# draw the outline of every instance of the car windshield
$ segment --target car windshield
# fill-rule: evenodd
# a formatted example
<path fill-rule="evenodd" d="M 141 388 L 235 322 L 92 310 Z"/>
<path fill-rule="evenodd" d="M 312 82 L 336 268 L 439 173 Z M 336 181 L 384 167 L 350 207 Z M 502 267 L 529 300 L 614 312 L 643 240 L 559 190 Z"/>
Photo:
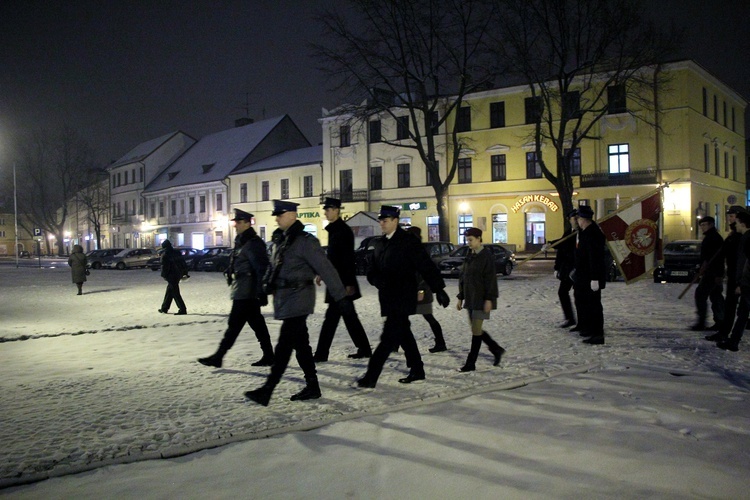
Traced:
<path fill-rule="evenodd" d="M 678 254 L 689 254 L 700 253 L 700 242 L 672 242 L 667 245 L 665 249 L 665 253 Z"/>
<path fill-rule="evenodd" d="M 450 255 L 450 256 L 455 257 L 466 257 L 467 254 L 469 250 L 469 246 L 462 246 L 453 251 Z"/>
<path fill-rule="evenodd" d="M 130 249 L 125 249 L 114 255 L 117 257 L 123 257 L 129 254 L 131 251 Z"/>

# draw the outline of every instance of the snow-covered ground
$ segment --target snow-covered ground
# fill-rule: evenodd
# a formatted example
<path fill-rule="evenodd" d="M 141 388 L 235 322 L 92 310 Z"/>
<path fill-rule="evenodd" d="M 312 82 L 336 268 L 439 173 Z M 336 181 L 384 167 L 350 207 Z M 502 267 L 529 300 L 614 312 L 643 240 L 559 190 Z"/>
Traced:
<path fill-rule="evenodd" d="M 318 365 L 323 399 L 292 403 L 288 397 L 303 386 L 303 376 L 294 359 L 267 409 L 245 401 L 243 392 L 261 385 L 268 369 L 249 366 L 261 355 L 253 333 L 246 327 L 220 370 L 203 367 L 195 358 L 213 353 L 224 331 L 230 304 L 226 284 L 218 273 L 197 273 L 182 287 L 189 314 L 183 317 L 157 313 L 166 284 L 151 270 L 93 271 L 82 296 L 76 296 L 68 268 L 48 269 L 0 267 L 0 487 L 0 495 L 21 498 L 619 498 L 746 498 L 750 480 L 750 344 L 743 342 L 739 353 L 721 351 L 686 327 L 694 321 L 692 294 L 678 301 L 683 284 L 609 283 L 603 294 L 607 337 L 605 346 L 586 346 L 576 335 L 558 327 L 561 317 L 550 261 L 532 261 L 499 280 L 501 299 L 486 328 L 507 350 L 500 367 L 492 367 L 489 352 L 482 351 L 476 373 L 457 373 L 468 351 L 470 335 L 463 311 L 436 308 L 450 351 L 431 355 L 432 336 L 426 321 L 414 316 L 411 323 L 425 360 L 427 381 L 404 386 L 396 381 L 408 371 L 402 354 L 392 355 L 375 390 L 357 389 L 353 382 L 365 372 L 366 362 L 345 357 L 354 350 L 342 324 L 339 328 L 328 363 Z M 364 296 L 356 305 L 374 347 L 382 327 L 375 290 L 360 279 Z M 321 288 L 316 313 L 307 320 L 314 347 L 325 309 Z M 264 308 L 273 338 L 279 329 L 270 307 Z M 448 295 L 455 297 L 457 282 L 449 280 Z"/>

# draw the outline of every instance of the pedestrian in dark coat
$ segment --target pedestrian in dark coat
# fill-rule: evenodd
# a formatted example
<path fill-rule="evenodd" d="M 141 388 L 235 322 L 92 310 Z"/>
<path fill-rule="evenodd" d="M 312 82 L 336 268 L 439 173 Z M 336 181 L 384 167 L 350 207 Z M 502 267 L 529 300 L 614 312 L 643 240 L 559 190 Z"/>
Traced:
<path fill-rule="evenodd" d="M 420 315 L 427 321 L 433 333 L 435 345 L 427 350 L 431 353 L 444 352 L 447 348 L 444 338 L 441 325 L 433 315 L 432 304 L 434 300 L 434 294 L 425 280 L 418 273 L 418 297 L 416 314 Z M 421 229 L 416 226 L 410 226 L 404 230 L 415 235 L 421 243 Z"/>
<path fill-rule="evenodd" d="M 583 342 L 589 344 L 604 344 L 603 313 L 601 298 L 601 290 L 605 288 L 606 282 L 605 259 L 605 237 L 599 226 L 593 220 L 593 210 L 588 206 L 581 206 L 578 210 L 577 222 L 580 229 L 577 234 L 577 240 L 574 265 L 574 298 L 579 316 L 578 325 L 581 331 L 580 336 L 588 337 Z"/>
<path fill-rule="evenodd" d="M 349 335 L 353 343 L 357 348 L 357 352 L 347 356 L 354 359 L 369 358 L 372 353 L 368 337 L 357 315 L 353 302 L 361 297 L 356 275 L 354 247 L 354 235 L 352 230 L 340 216 L 341 206 L 341 200 L 334 198 L 327 198 L 323 207 L 325 216 L 329 222 L 325 228 L 328 233 L 327 257 L 333 265 L 346 289 L 347 295 L 346 299 L 352 302 L 351 312 L 343 317 Z M 329 351 L 338 325 L 342 315 L 337 303 L 327 289 L 325 299 L 328 306 L 319 336 L 318 343 L 314 357 L 316 363 L 328 361 Z M 316 285 L 322 284 L 319 275 L 316 279 Z"/>
<path fill-rule="evenodd" d="M 87 260 L 86 256 L 83 252 L 83 249 L 81 245 L 75 244 L 68 260 L 68 264 L 71 268 L 72 282 L 76 284 L 77 288 L 77 295 L 82 295 L 82 289 L 83 283 L 87 281 L 86 277 L 87 271 Z"/>
<path fill-rule="evenodd" d="M 222 366 L 223 358 L 235 342 L 245 323 L 252 328 L 263 352 L 261 359 L 250 364 L 253 366 L 271 366 L 274 361 L 274 354 L 269 332 L 260 308 L 268 303 L 263 287 L 263 280 L 269 266 L 269 262 L 265 244 L 252 227 L 253 214 L 235 208 L 234 220 L 237 233 L 229 267 L 226 272 L 228 284 L 231 288 L 232 308 L 229 316 L 227 329 L 216 353 L 208 357 L 197 359 L 201 364 L 218 368 Z"/>
<path fill-rule="evenodd" d="M 187 273 L 187 267 L 183 257 L 178 250 L 174 249 L 170 241 L 167 239 L 162 244 L 163 251 L 161 259 L 161 276 L 167 283 L 167 287 L 161 308 L 159 310 L 160 313 L 168 313 L 173 299 L 178 307 L 177 315 L 183 315 L 187 314 L 186 306 L 181 296 L 180 289 L 180 281 Z"/>
<path fill-rule="evenodd" d="M 746 211 L 742 206 L 730 206 L 726 213 L 730 231 L 723 243 L 723 253 L 726 263 L 727 291 L 724 303 L 724 317 L 719 329 L 716 333 L 706 336 L 706 340 L 715 341 L 720 342 L 726 340 L 732 328 L 736 316 L 738 303 L 741 295 L 734 293 L 738 286 L 737 275 L 742 269 L 737 269 L 738 253 L 742 236 L 736 229 L 736 215 Z"/>
<path fill-rule="evenodd" d="M 701 258 L 700 280 L 695 292 L 695 300 L 698 318 L 695 324 L 691 326 L 691 330 L 696 331 L 706 330 L 706 323 L 708 303 L 710 297 L 714 324 L 710 329 L 718 329 L 723 321 L 724 315 L 723 279 L 725 270 L 723 248 L 723 239 L 715 227 L 715 221 L 713 217 L 708 216 L 700 219 L 699 224 L 704 236 L 701 245 Z"/>
<path fill-rule="evenodd" d="M 463 308 L 467 311 L 471 327 L 472 337 L 470 352 L 464 365 L 458 371 L 465 372 L 474 371 L 476 362 L 482 342 L 486 343 L 494 358 L 493 365 L 498 365 L 505 350 L 497 344 L 483 328 L 483 321 L 490 318 L 490 311 L 497 308 L 498 287 L 494 257 L 490 250 L 482 246 L 482 231 L 477 228 L 470 228 L 465 231 L 465 236 L 470 250 L 464 262 L 459 279 L 459 289 L 457 307 L 459 311 Z"/>
<path fill-rule="evenodd" d="M 273 213 L 280 228 L 274 232 L 272 262 L 265 280 L 268 291 L 273 294 L 274 318 L 282 320 L 278 343 L 275 349 L 275 360 L 265 384 L 258 389 L 245 392 L 247 398 L 267 407 L 273 391 L 286 370 L 292 351 L 296 351 L 296 358 L 304 373 L 306 386 L 290 398 L 294 401 L 320 398 L 321 394 L 306 322 L 307 316 L 314 312 L 316 292 L 314 282 L 316 275 L 321 277 L 333 299 L 337 302 L 343 316 L 348 314 L 351 301 L 345 300 L 346 292 L 337 272 L 323 251 L 317 238 L 304 231 L 304 225 L 297 220 L 297 204 L 282 200 L 275 200 Z"/>
<path fill-rule="evenodd" d="M 435 294 L 437 301 L 446 308 L 450 300 L 444 290 L 445 286 L 438 269 L 418 240 L 399 227 L 400 208 L 391 206 L 382 206 L 379 215 L 379 221 L 383 236 L 376 239 L 372 262 L 367 274 L 368 281 L 377 288 L 381 314 L 385 319 L 381 340 L 370 359 L 366 373 L 357 383 L 361 387 L 375 387 L 385 362 L 392 351 L 400 345 L 404 348 L 407 364 L 411 370 L 407 377 L 399 379 L 402 384 L 425 379 L 423 363 L 415 340 L 410 328 L 409 316 L 416 313 L 418 294 L 418 281 L 416 271 L 421 275 Z"/>

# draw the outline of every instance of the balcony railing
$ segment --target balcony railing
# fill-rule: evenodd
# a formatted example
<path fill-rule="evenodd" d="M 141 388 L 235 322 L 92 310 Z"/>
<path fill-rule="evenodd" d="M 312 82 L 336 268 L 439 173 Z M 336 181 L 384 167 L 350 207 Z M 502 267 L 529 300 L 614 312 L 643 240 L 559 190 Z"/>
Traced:
<path fill-rule="evenodd" d="M 330 197 L 339 199 L 343 202 L 355 202 L 368 201 L 368 191 L 364 189 L 342 190 L 337 189 L 321 194 L 320 198 L 320 202 L 323 203 L 326 197 Z"/>
<path fill-rule="evenodd" d="M 629 185 L 652 184 L 657 183 L 657 173 L 656 169 L 650 168 L 643 170 L 636 170 L 628 172 L 614 174 L 606 172 L 581 175 L 580 183 L 580 187 L 594 187 L 618 185 Z"/>

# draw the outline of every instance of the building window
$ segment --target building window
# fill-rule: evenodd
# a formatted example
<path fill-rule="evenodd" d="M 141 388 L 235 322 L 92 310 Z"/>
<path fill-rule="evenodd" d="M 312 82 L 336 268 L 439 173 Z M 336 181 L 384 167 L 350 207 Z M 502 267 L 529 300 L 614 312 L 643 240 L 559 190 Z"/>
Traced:
<path fill-rule="evenodd" d="M 733 155 L 732 160 L 732 179 L 736 181 L 738 172 L 737 171 L 737 157 Z"/>
<path fill-rule="evenodd" d="M 204 196 L 200 196 L 199 199 L 199 207 L 200 213 L 205 213 L 206 211 L 206 197 Z"/>
<path fill-rule="evenodd" d="M 247 183 L 240 183 L 240 202 L 242 203 L 246 203 L 247 201 Z"/>
<path fill-rule="evenodd" d="M 135 183 L 136 181 L 136 177 L 135 173 L 136 171 L 134 167 L 131 172 L 131 183 Z"/>
<path fill-rule="evenodd" d="M 501 181 L 506 180 L 506 154 L 500 154 L 498 155 L 491 155 L 491 177 L 492 181 Z"/>
<path fill-rule="evenodd" d="M 715 168 L 715 172 L 714 170 L 715 175 L 719 176 L 720 174 L 720 152 L 718 146 L 714 149 L 715 155 L 714 153 Z"/>
<path fill-rule="evenodd" d="M 5 238 L 6 236 L 6 231 L 2 230 L 0 230 L 0 238 Z"/>
<path fill-rule="evenodd" d="M 536 152 L 527 152 L 526 155 L 526 162 L 527 178 L 531 179 L 534 178 L 541 178 L 542 176 L 541 164 L 537 161 L 537 157 Z"/>
<path fill-rule="evenodd" d="M 432 175 L 428 167 L 426 166 L 425 165 L 426 174 L 425 179 L 426 177 L 426 185 L 431 187 L 432 183 Z M 439 162 L 437 159 L 435 162 L 435 168 L 439 173 Z"/>
<path fill-rule="evenodd" d="M 473 214 L 459 214 L 458 219 L 458 243 L 466 243 L 464 235 L 465 231 L 473 226 Z"/>
<path fill-rule="evenodd" d="M 261 184 L 261 200 L 264 201 L 269 201 L 270 199 L 270 182 L 268 181 L 262 181 Z"/>
<path fill-rule="evenodd" d="M 190 197 L 189 200 L 189 212 L 190 214 L 194 214 L 195 212 L 195 199 L 194 197 Z"/>
<path fill-rule="evenodd" d="M 119 171 L 117 174 L 117 185 L 118 187 L 121 186 L 121 174 Z"/>
<path fill-rule="evenodd" d="M 164 203 L 165 202 L 161 201 L 159 203 L 159 217 L 163 217 L 165 216 L 164 212 L 165 206 L 164 208 Z M 118 207 L 118 213 L 119 211 L 119 205 Z"/>
<path fill-rule="evenodd" d="M 608 146 L 608 154 L 609 174 L 627 173 L 630 172 L 629 161 L 629 144 L 615 144 Z"/>
<path fill-rule="evenodd" d="M 580 148 L 575 148 L 572 153 L 569 166 L 571 175 L 581 175 L 581 153 Z M 571 149 L 565 149 L 563 153 L 567 156 Z"/>
<path fill-rule="evenodd" d="M 111 180 L 113 181 L 111 182 L 112 188 L 118 187 L 116 185 L 116 177 L 113 173 Z"/>
<path fill-rule="evenodd" d="M 397 133 L 396 140 L 404 140 L 409 138 L 409 116 L 400 116 L 396 118 L 397 129 Z"/>
<path fill-rule="evenodd" d="M 430 125 L 431 133 L 433 136 L 439 134 L 439 112 L 437 111 L 432 111 L 430 114 Z"/>
<path fill-rule="evenodd" d="M 466 132 L 471 131 L 471 109 L 469 106 L 465 106 L 459 108 L 457 112 L 457 124 L 456 124 L 458 132 Z"/>
<path fill-rule="evenodd" d="M 704 144 L 704 169 L 706 173 L 710 173 L 710 159 L 709 146 L 708 144 Z"/>
<path fill-rule="evenodd" d="M 172 216 L 176 216 L 177 214 L 177 200 L 171 200 L 170 215 Z"/>
<path fill-rule="evenodd" d="M 459 158 L 457 167 L 458 179 L 458 183 L 472 183 L 472 173 L 471 171 L 472 163 L 470 158 Z"/>
<path fill-rule="evenodd" d="M 714 94 L 713 99 L 713 120 L 717 122 L 718 122 L 718 96 Z"/>
<path fill-rule="evenodd" d="M 500 128 L 505 127 L 505 104 L 503 100 L 499 102 L 494 102 L 490 103 L 490 128 Z"/>
<path fill-rule="evenodd" d="M 139 177 L 138 182 L 142 182 L 143 180 L 144 167 L 140 167 L 139 172 Z"/>
<path fill-rule="evenodd" d="M 124 174 L 124 184 L 122 185 L 128 185 L 128 171 L 125 171 Z"/>
<path fill-rule="evenodd" d="M 155 203 L 151 203 L 150 206 L 150 218 L 152 219 L 156 218 L 156 205 Z"/>
<path fill-rule="evenodd" d="M 290 195 L 289 190 L 289 179 L 281 179 L 280 186 L 280 199 L 289 199 Z"/>
<path fill-rule="evenodd" d="M 183 215 L 186 213 L 185 208 L 185 199 L 181 199 L 180 202 L 180 214 Z"/>
<path fill-rule="evenodd" d="M 312 197 L 313 195 L 313 176 L 309 175 L 311 176 L 304 176 L 303 183 L 304 198 L 305 197 Z"/>
<path fill-rule="evenodd" d="M 736 124 L 735 109 L 733 106 L 731 109 L 731 127 L 732 131 L 736 131 Z"/>
<path fill-rule="evenodd" d="M 339 171 L 339 185 L 341 196 L 342 201 L 351 201 L 353 197 L 353 178 L 351 169 L 347 169 Z"/>
<path fill-rule="evenodd" d="M 728 152 L 724 152 L 724 176 L 725 178 L 729 178 L 729 157 Z"/>
<path fill-rule="evenodd" d="M 581 117 L 580 104 L 580 93 L 577 91 L 572 91 L 570 92 L 566 92 L 562 97 L 562 114 L 564 119 L 569 120 L 574 120 Z"/>
<path fill-rule="evenodd" d="M 342 125 L 344 126 L 340 126 L 339 131 L 340 147 L 347 147 L 351 145 L 350 126 L 346 125 Z"/>
<path fill-rule="evenodd" d="M 370 168 L 370 190 L 378 190 L 382 189 L 382 166 L 374 166 Z"/>
<path fill-rule="evenodd" d="M 381 132 L 381 120 L 373 120 L 369 122 L 369 143 L 378 143 L 382 141 Z"/>
<path fill-rule="evenodd" d="M 507 243 L 508 241 L 507 227 L 508 215 L 507 213 L 497 213 L 492 215 L 492 243 Z"/>
<path fill-rule="evenodd" d="M 728 122 L 727 121 L 727 106 L 726 101 L 723 101 L 722 115 L 723 119 L 723 124 L 726 128 Z"/>
<path fill-rule="evenodd" d="M 538 123 L 541 119 L 543 111 L 543 101 L 540 95 L 532 97 L 525 98 L 524 104 L 525 106 L 525 124 L 533 124 Z"/>
<path fill-rule="evenodd" d="M 407 163 L 397 164 L 397 185 L 399 188 L 410 187 L 410 165 Z"/>
<path fill-rule="evenodd" d="M 607 91 L 608 97 L 608 114 L 615 114 L 627 112 L 626 99 L 626 93 L 624 85 L 614 85 L 608 87 Z"/>
<path fill-rule="evenodd" d="M 216 211 L 221 212 L 223 211 L 223 197 L 222 193 L 217 193 L 216 196 Z"/>
<path fill-rule="evenodd" d="M 707 117 L 708 115 L 708 97 L 707 90 L 704 86 L 702 92 L 703 115 Z"/>

